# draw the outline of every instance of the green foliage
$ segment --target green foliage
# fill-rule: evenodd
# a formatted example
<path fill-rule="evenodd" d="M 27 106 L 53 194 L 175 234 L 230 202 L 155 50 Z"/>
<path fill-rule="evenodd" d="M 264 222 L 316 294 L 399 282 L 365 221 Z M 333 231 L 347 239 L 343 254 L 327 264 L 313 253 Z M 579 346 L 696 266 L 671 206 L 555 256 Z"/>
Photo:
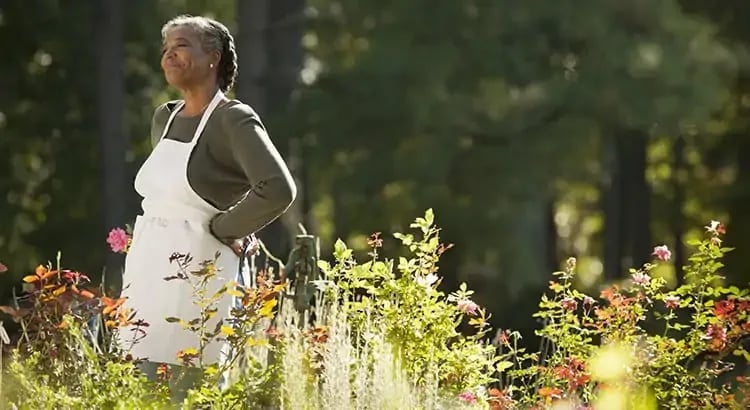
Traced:
<path fill-rule="evenodd" d="M 750 300 L 747 290 L 722 286 L 719 271 L 723 266 L 721 259 L 729 249 L 722 246 L 723 226 L 716 221 L 707 227 L 709 234 L 705 240 L 692 243 L 697 248 L 686 267 L 685 284 L 672 291 L 665 289 L 664 278 L 652 277 L 656 264 L 648 263 L 640 269 L 632 269 L 630 279 L 623 286 L 613 285 L 602 290 L 600 301 L 571 287 L 576 265 L 575 259 L 569 260 L 565 271 L 556 273 L 558 279 L 550 283 L 551 295 L 543 295 L 536 316 L 544 320 L 545 326 L 538 333 L 545 340 L 539 352 L 527 353 L 517 348 L 517 335 L 503 333 L 500 341 L 507 350 L 502 356 L 514 366 L 506 372 L 507 394 L 518 393 L 516 400 L 519 405 L 549 404 L 553 399 L 564 399 L 572 402 L 605 403 L 606 398 L 623 401 L 627 396 L 638 400 L 623 408 L 655 408 L 655 403 L 668 408 L 747 408 L 750 398 L 747 394 L 748 379 L 737 372 L 747 365 L 750 356 L 743 341 L 750 336 Z M 663 323 L 661 332 L 650 331 L 645 324 L 650 317 Z M 657 247 L 653 253 L 664 262 L 671 257 L 665 247 Z M 731 374 L 736 377 L 741 390 L 735 395 L 736 385 L 731 384 Z M 523 388 L 513 389 L 520 384 Z"/>
<path fill-rule="evenodd" d="M 45 352 L 33 352 L 27 355 L 16 353 L 8 369 L 9 383 L 3 386 L 3 400 L 14 404 L 20 409 L 54 409 L 69 410 L 86 408 L 135 409 L 163 409 L 170 403 L 168 393 L 163 387 L 147 380 L 132 362 L 120 362 L 96 350 L 91 344 L 79 322 L 68 315 L 64 321 L 66 328 L 55 333 L 58 337 L 65 334 L 69 341 L 60 352 L 59 356 L 48 357 Z"/>
<path fill-rule="evenodd" d="M 448 247 L 440 243 L 439 229 L 434 226 L 434 214 L 430 208 L 423 217 L 417 218 L 411 226 L 417 232 L 405 234 L 401 233 L 394 234 L 410 252 L 411 258 L 400 257 L 396 272 L 393 260 L 378 260 L 378 251 L 384 243 L 378 234 L 371 236 L 370 243 L 372 247 L 370 260 L 360 264 L 355 261 L 352 250 L 339 240 L 334 247 L 335 264 L 331 266 L 326 261 L 320 264 L 326 278 L 336 285 L 325 288 L 329 296 L 342 301 L 342 307 L 355 338 L 373 326 L 384 329 L 386 342 L 393 345 L 408 377 L 420 385 L 433 376 L 437 377 L 441 387 L 456 394 L 490 383 L 494 365 L 493 346 L 481 343 L 488 329 L 486 311 L 471 300 L 472 292 L 463 283 L 458 291 L 447 295 L 436 289 L 440 282 L 437 275 L 439 258 Z M 458 331 L 458 325 L 465 320 L 475 329 L 472 335 L 466 336 Z"/>
<path fill-rule="evenodd" d="M 319 282 L 314 324 L 309 322 L 293 308 L 294 295 L 285 294 L 286 284 L 260 274 L 256 289 L 226 282 L 217 292 L 208 292 L 216 278 L 214 263 L 206 260 L 198 270 L 189 270 L 190 255 L 174 255 L 179 271 L 170 279 L 190 282 L 202 313 L 196 318 L 169 318 L 174 326 L 181 326 L 202 336 L 198 347 L 185 347 L 177 353 L 183 366 L 160 365 L 150 381 L 133 361 L 123 360 L 115 348 L 103 349 L 88 336 L 91 311 L 101 315 L 108 330 L 139 324 L 122 301 L 87 295 L 68 281 L 81 277 L 64 270 L 41 268 L 25 280 L 35 285 L 29 294 L 37 300 L 28 311 L 12 311 L 28 332 L 15 351 L 2 390 L 6 400 L 23 408 L 160 408 L 181 405 L 185 408 L 394 408 L 475 408 L 508 409 L 570 405 L 612 409 L 709 408 L 742 409 L 750 405 L 750 378 L 742 372 L 750 358 L 745 342 L 750 336 L 750 290 L 723 286 L 722 259 L 729 249 L 723 245 L 724 225 L 712 220 L 704 240 L 691 243 L 696 249 L 686 267 L 684 284 L 673 290 L 665 289 L 665 280 L 655 275 L 658 265 L 672 258 L 667 246 L 653 248 L 657 261 L 632 270 L 627 281 L 605 288 L 597 299 L 574 288 L 577 261 L 572 257 L 550 283 L 535 315 L 545 324 L 538 332 L 544 343 L 537 352 L 519 346 L 520 333 L 500 329 L 491 344 L 487 342 L 488 316 L 472 299 L 475 293 L 464 284 L 448 295 L 439 290 L 438 262 L 449 246 L 441 244 L 432 209 L 411 224 L 411 232 L 394 234 L 407 250 L 397 261 L 379 256 L 386 242 L 376 233 L 370 239 L 370 257 L 360 263 L 342 240 L 335 243 L 333 261 L 319 263 L 326 276 Z M 231 348 L 226 362 L 205 362 L 202 347 L 213 341 L 228 342 Z M 228 317 L 211 322 L 218 299 L 236 295 L 242 302 Z M 182 398 L 176 383 L 190 373 L 197 374 Z M 53 322 L 43 330 L 49 337 L 33 337 L 45 319 Z M 75 297 L 91 302 L 96 308 L 82 310 Z M 650 318 L 663 325 L 656 330 L 646 325 Z"/>
<path fill-rule="evenodd" d="M 596 191 L 602 179 L 602 145 L 620 128 L 655 134 L 653 146 L 663 152 L 651 157 L 648 172 L 662 177 L 649 179 L 655 195 L 651 225 L 656 238 L 673 238 L 675 208 L 693 223 L 719 211 L 731 211 L 734 225 L 750 226 L 742 215 L 746 189 L 738 164 L 746 128 L 744 95 L 747 60 L 743 2 L 729 1 L 710 9 L 695 1 L 621 2 L 587 0 L 581 3 L 536 0 L 504 4 L 476 1 L 436 4 L 422 0 L 406 4 L 370 1 L 340 2 L 310 0 L 304 20 L 305 65 L 293 104 L 264 114 L 271 136 L 290 160 L 301 154 L 305 169 L 298 169 L 312 213 L 327 246 L 340 236 L 356 250 L 365 249 L 365 234 L 381 227 L 402 231 L 402 222 L 431 203 L 442 214 L 446 233 L 465 245 L 444 261 L 446 286 L 454 289 L 476 271 L 489 273 L 477 296 L 494 313 L 508 308 L 498 300 L 523 304 L 527 288 L 541 287 L 550 268 L 533 250 L 553 240 L 545 235 L 552 213 L 572 201 L 559 192 L 574 187 L 580 221 L 562 227 L 581 234 L 562 237 L 556 247 L 598 266 L 602 225 Z M 3 92 L 0 96 L 0 176 L 0 227 L 0 257 L 13 271 L 0 279 L 0 298 L 9 299 L 11 284 L 38 261 L 60 250 L 98 281 L 104 249 L 96 238 L 111 227 L 100 227 L 102 205 L 96 107 L 96 58 L 91 24 L 70 24 L 96 20 L 93 4 L 62 5 L 58 0 L 36 4 L 37 13 L 30 17 L 22 3 L 7 2 L 0 6 L 0 37 L 20 39 L 7 47 L 0 65 Z M 166 86 L 158 66 L 160 24 L 180 12 L 217 16 L 233 30 L 254 30 L 250 23 L 235 21 L 236 1 L 162 0 L 130 2 L 124 9 L 125 138 L 129 138 L 128 181 L 148 151 L 148 130 L 154 105 L 178 95 Z M 687 131 L 689 167 L 674 178 L 689 184 L 684 204 L 673 204 L 671 142 L 679 129 Z M 284 16 L 280 21 L 269 21 L 269 34 L 284 31 L 297 17 Z M 123 194 L 130 216 L 138 210 L 138 199 L 132 190 Z M 273 60 L 293 60 L 281 50 L 268 47 Z M 79 235 L 60 241 L 74 224 Z M 240 61 L 240 82 L 251 65 Z"/>

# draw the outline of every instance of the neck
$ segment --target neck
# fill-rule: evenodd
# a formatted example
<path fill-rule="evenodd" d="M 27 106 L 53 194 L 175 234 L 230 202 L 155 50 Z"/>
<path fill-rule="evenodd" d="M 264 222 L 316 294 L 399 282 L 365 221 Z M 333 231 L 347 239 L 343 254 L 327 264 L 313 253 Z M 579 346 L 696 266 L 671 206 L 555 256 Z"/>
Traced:
<path fill-rule="evenodd" d="M 181 114 L 187 116 L 195 116 L 201 114 L 205 109 L 213 98 L 218 90 L 218 86 L 215 84 L 206 84 L 200 86 L 192 87 L 188 89 L 183 89 L 182 93 L 185 104 Z"/>

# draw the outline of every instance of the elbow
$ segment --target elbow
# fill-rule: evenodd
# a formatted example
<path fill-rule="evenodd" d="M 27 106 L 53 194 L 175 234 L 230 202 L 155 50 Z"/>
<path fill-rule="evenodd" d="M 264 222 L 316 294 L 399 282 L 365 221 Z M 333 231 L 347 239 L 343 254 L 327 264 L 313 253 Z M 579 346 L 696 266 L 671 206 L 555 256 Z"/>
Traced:
<path fill-rule="evenodd" d="M 290 208 L 297 196 L 297 187 L 295 182 L 291 175 L 283 178 L 278 178 L 274 180 L 273 188 L 264 190 L 265 197 L 270 203 L 270 207 L 277 216 L 282 214 Z"/>
<path fill-rule="evenodd" d="M 293 203 L 296 200 L 298 191 L 297 186 L 293 178 L 289 177 L 290 178 L 286 178 L 286 184 L 284 184 L 284 189 L 282 190 L 282 194 L 280 198 L 280 203 L 283 207 L 284 210 L 288 209 Z"/>

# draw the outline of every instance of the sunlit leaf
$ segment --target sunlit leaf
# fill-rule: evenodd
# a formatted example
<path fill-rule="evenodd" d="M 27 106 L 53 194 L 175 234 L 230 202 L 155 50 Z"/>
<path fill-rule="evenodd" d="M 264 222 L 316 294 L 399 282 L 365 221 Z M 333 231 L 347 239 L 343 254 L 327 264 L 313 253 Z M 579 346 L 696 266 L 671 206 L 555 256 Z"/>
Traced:
<path fill-rule="evenodd" d="M 277 299 L 272 299 L 267 301 L 263 304 L 263 306 L 259 309 L 258 313 L 260 316 L 267 317 L 272 315 L 274 307 L 277 305 Z"/>

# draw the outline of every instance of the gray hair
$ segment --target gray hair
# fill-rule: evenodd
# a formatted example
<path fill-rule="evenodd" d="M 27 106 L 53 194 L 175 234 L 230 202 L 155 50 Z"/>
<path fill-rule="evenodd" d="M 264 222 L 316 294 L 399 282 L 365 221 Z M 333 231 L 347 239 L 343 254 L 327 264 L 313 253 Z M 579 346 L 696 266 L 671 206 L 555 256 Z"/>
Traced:
<path fill-rule="evenodd" d="M 161 32 L 162 38 L 164 41 L 167 32 L 173 28 L 184 26 L 190 27 L 199 36 L 202 46 L 205 51 L 217 51 L 221 54 L 217 69 L 217 78 L 221 91 L 226 92 L 232 88 L 235 82 L 237 74 L 237 57 L 234 40 L 226 26 L 219 22 L 210 18 L 201 16 L 181 15 L 170 20 L 162 27 Z"/>

